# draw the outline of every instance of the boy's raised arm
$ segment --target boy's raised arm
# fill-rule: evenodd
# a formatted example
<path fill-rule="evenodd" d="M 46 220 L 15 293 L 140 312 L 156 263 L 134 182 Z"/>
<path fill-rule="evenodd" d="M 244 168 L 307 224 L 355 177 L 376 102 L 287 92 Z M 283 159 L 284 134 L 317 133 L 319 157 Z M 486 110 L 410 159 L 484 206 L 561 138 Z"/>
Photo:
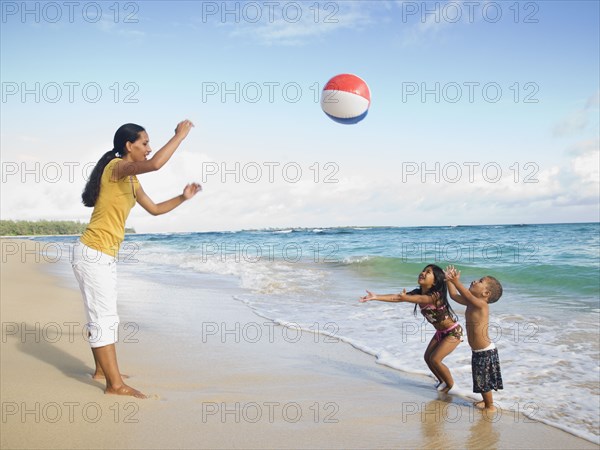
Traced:
<path fill-rule="evenodd" d="M 459 303 L 465 305 L 471 305 L 476 307 L 480 306 L 481 299 L 479 299 L 472 294 L 460 281 L 460 271 L 455 269 L 453 266 L 448 266 L 445 272 L 445 275 L 450 294 L 453 299 Z M 451 291 L 450 286 L 454 287 L 457 292 L 455 292 L 455 295 L 460 297 L 460 300 L 459 300 L 453 296 Z"/>
<path fill-rule="evenodd" d="M 447 287 L 448 288 L 448 292 L 451 298 L 458 303 L 463 305 L 467 305 L 467 303 L 462 297 L 454 284 L 455 279 L 457 274 L 457 269 L 452 265 L 448 265 L 444 271 L 445 278 Z"/>
<path fill-rule="evenodd" d="M 448 293 L 452 299 L 458 303 L 463 305 L 467 305 L 467 303 L 462 297 L 458 291 L 454 283 L 446 278 L 447 282 Z"/>

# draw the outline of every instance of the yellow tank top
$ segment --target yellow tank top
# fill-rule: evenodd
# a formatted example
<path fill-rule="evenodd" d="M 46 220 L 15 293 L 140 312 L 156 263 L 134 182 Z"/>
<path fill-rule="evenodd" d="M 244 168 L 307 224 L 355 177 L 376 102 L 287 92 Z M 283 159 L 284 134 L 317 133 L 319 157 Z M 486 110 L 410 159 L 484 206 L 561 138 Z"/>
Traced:
<path fill-rule="evenodd" d="M 101 178 L 99 194 L 89 224 L 80 239 L 83 244 L 112 256 L 116 258 L 120 245 L 124 239 L 125 223 L 130 211 L 136 203 L 136 194 L 139 184 L 136 176 L 127 176 L 115 181 L 110 180 L 114 167 L 122 158 L 115 158 L 108 163 L 104 170 Z"/>

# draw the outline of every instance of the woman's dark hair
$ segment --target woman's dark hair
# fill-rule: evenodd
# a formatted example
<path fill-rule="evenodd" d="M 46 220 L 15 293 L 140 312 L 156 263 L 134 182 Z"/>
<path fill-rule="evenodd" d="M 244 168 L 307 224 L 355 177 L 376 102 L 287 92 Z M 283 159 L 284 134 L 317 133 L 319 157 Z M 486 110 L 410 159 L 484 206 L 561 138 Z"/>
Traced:
<path fill-rule="evenodd" d="M 452 309 L 448 301 L 447 294 L 447 286 L 445 280 L 445 275 L 443 269 L 436 265 L 432 264 L 426 266 L 423 270 L 426 270 L 427 268 L 431 268 L 434 276 L 434 284 L 428 292 L 420 292 L 421 295 L 439 293 L 439 299 L 446 307 L 449 314 L 455 322 L 459 319 Z M 417 314 L 417 309 L 418 305 L 415 303 L 414 311 L 415 317 Z"/>
<path fill-rule="evenodd" d="M 146 129 L 136 124 L 129 123 L 121 126 L 116 132 L 113 141 L 113 149 L 104 154 L 93 169 L 82 194 L 82 201 L 85 206 L 90 207 L 95 206 L 100 190 L 100 186 L 101 178 L 105 168 L 110 161 L 117 157 L 122 157 L 126 151 L 126 143 L 129 142 L 133 143 L 139 138 L 139 134 Z"/>

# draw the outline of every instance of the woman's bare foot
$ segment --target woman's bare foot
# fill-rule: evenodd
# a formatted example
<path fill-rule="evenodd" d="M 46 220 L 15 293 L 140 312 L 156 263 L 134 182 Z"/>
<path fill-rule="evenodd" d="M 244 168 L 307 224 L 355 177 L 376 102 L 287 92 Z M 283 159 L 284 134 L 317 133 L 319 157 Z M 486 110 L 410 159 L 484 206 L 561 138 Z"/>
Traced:
<path fill-rule="evenodd" d="M 148 397 L 139 391 L 127 385 L 123 384 L 123 385 L 117 388 L 111 387 L 107 387 L 105 391 L 106 394 L 110 394 L 128 396 L 132 396 L 136 398 L 145 399 Z"/>
<path fill-rule="evenodd" d="M 497 408 L 493 405 L 491 405 L 488 407 L 487 408 L 484 401 L 480 401 L 478 402 L 474 402 L 473 405 L 474 407 L 483 411 L 490 412 L 496 412 L 497 410 Z"/>
<path fill-rule="evenodd" d="M 444 382 L 444 386 L 441 390 L 440 388 L 440 392 L 444 393 L 448 393 L 453 387 L 453 385 L 451 386 L 447 386 Z"/>

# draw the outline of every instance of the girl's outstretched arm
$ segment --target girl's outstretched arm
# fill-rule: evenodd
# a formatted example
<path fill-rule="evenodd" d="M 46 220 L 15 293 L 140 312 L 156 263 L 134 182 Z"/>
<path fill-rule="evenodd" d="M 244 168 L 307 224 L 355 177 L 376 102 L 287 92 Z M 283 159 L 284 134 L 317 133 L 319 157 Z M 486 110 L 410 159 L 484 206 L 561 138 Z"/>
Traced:
<path fill-rule="evenodd" d="M 400 295 L 396 294 L 387 294 L 381 295 L 375 294 L 367 290 L 367 295 L 360 298 L 359 300 L 361 303 L 374 300 L 378 301 L 393 302 L 399 302 L 398 296 Z"/>
<path fill-rule="evenodd" d="M 389 302 L 407 302 L 421 304 L 430 304 L 435 302 L 439 296 L 437 293 L 430 295 L 411 295 L 407 294 L 406 289 L 403 289 L 402 293 L 396 294 L 389 294 L 381 295 L 375 294 L 367 290 L 367 295 L 359 299 L 360 302 L 365 302 L 373 300 Z"/>

